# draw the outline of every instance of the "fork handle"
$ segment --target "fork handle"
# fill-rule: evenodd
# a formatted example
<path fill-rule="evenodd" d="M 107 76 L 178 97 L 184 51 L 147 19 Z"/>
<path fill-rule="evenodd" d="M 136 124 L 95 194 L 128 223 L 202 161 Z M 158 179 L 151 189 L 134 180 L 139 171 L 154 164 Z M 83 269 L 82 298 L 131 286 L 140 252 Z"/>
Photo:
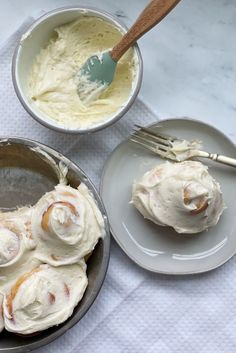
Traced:
<path fill-rule="evenodd" d="M 141 14 L 134 24 L 129 30 L 123 37 L 119 43 L 111 50 L 110 55 L 114 61 L 118 61 L 123 55 L 137 40 L 158 23 L 177 5 L 180 0 L 152 0 L 147 6 Z"/>
<path fill-rule="evenodd" d="M 219 163 L 234 167 L 236 168 L 236 159 L 228 157 L 223 155 L 211 153 L 206 153 L 209 155 L 204 157 L 206 157 L 216 162 L 220 162 Z"/>

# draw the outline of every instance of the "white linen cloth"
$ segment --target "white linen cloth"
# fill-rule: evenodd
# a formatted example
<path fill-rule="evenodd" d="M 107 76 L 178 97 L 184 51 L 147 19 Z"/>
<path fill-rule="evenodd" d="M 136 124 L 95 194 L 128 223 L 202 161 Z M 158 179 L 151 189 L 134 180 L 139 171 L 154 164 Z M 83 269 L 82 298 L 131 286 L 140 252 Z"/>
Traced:
<path fill-rule="evenodd" d="M 206 274 L 189 276 L 169 276 L 152 274 L 140 268 L 129 259 L 116 244 L 112 241 L 110 264 L 105 282 L 97 299 L 85 317 L 74 327 L 61 337 L 49 345 L 37 350 L 38 353 L 146 353 L 177 353 L 181 352 L 202 353 L 233 353 L 236 349 L 236 289 L 236 258 L 232 259 L 222 267 Z M 81 167 L 98 187 L 103 166 L 106 159 L 111 152 L 130 132 L 134 123 L 146 124 L 157 120 L 156 116 L 138 99 L 124 118 L 111 127 L 95 134 L 81 137 L 54 132 L 42 126 L 33 120 L 25 111 L 19 102 L 14 91 L 11 78 L 11 62 L 13 50 L 22 31 L 33 19 L 28 19 L 18 31 L 0 48 L 0 136 L 14 136 L 31 138 L 49 145 L 69 157 Z"/>

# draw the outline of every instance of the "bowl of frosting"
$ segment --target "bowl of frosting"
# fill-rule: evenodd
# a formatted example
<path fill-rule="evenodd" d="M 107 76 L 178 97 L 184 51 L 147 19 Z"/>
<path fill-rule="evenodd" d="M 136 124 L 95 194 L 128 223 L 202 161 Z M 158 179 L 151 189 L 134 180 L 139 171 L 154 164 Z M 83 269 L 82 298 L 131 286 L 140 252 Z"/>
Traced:
<path fill-rule="evenodd" d="M 142 77 L 142 58 L 137 44 L 125 54 L 118 63 L 115 78 L 111 85 L 96 99 L 88 105 L 81 101 L 77 91 L 79 70 L 91 55 L 98 55 L 112 48 L 121 38 L 128 29 L 115 17 L 103 11 L 92 8 L 73 7 L 57 9 L 45 14 L 34 22 L 22 36 L 13 56 L 12 73 L 15 90 L 20 101 L 29 114 L 39 122 L 48 127 L 62 132 L 73 133 L 90 133 L 104 128 L 114 123 L 126 113 L 134 101 L 140 89 Z"/>

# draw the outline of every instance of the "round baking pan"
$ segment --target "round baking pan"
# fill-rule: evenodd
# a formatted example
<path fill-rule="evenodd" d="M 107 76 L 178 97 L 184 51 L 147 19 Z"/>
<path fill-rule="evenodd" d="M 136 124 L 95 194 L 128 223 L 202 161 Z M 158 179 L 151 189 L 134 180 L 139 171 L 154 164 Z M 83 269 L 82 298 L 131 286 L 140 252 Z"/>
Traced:
<path fill-rule="evenodd" d="M 35 204 L 40 197 L 47 192 L 53 189 L 58 182 L 58 177 L 53 161 L 58 165 L 61 161 L 68 169 L 67 178 L 68 182 L 72 187 L 76 188 L 81 182 L 85 183 L 93 195 L 105 221 L 106 236 L 99 241 L 87 264 L 88 286 L 82 300 L 75 309 L 72 316 L 64 323 L 46 330 L 39 334 L 31 337 L 21 337 L 8 332 L 4 330 L 0 335 L 0 352 L 12 352 L 16 353 L 29 351 L 40 347 L 49 343 L 64 333 L 79 321 L 91 306 L 100 290 L 104 280 L 108 266 L 110 249 L 110 238 L 108 222 L 104 207 L 98 194 L 95 188 L 89 179 L 81 169 L 71 161 L 56 151 L 46 146 L 31 140 L 16 138 L 0 138 L 0 210 L 5 211 L 12 210 L 20 206 Z M 45 153 L 52 159 L 49 163 L 47 158 L 43 158 Z"/>

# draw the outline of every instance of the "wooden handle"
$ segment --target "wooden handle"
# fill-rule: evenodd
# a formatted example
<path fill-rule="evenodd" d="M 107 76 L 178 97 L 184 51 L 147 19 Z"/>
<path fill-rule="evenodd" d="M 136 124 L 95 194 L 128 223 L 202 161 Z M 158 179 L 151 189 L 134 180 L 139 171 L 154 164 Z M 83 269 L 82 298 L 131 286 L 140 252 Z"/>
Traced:
<path fill-rule="evenodd" d="M 123 37 L 119 43 L 111 50 L 110 55 L 114 61 L 118 61 L 123 55 L 137 40 L 158 23 L 175 7 L 180 0 L 152 0 L 149 4 L 144 10 L 134 24 L 129 30 Z"/>

